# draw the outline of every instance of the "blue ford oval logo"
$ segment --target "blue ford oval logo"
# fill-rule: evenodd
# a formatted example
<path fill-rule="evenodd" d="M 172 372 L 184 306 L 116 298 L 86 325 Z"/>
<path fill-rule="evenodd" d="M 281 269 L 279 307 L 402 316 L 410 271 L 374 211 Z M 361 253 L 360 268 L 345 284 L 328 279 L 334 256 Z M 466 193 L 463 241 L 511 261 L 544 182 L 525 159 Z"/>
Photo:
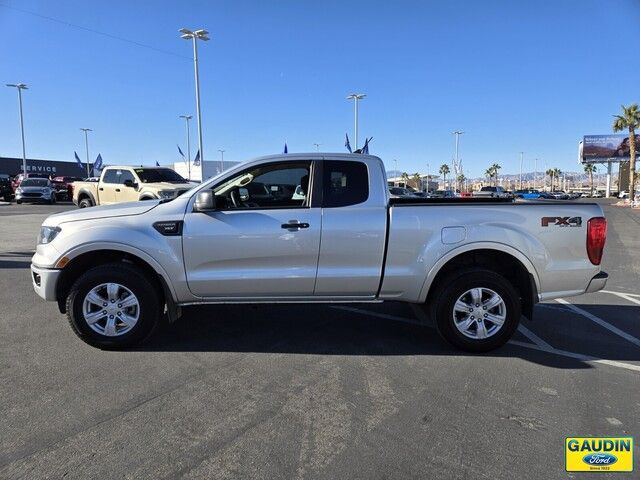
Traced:
<path fill-rule="evenodd" d="M 582 460 L 585 463 L 589 465 L 611 465 L 617 462 L 617 458 L 615 455 L 606 453 L 592 453 L 584 456 Z"/>

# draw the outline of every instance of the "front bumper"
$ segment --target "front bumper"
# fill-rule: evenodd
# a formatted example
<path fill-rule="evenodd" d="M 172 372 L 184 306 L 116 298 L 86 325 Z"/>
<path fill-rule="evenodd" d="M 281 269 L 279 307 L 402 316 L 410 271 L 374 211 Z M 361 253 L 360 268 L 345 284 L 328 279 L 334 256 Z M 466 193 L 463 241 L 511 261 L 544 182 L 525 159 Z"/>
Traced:
<path fill-rule="evenodd" d="M 31 277 L 34 290 L 42 299 L 49 301 L 56 301 L 56 288 L 58 279 L 62 272 L 62 270 L 42 268 L 31 264 Z"/>
<path fill-rule="evenodd" d="M 593 293 L 602 290 L 606 285 L 608 278 L 608 274 L 601 271 L 592 278 L 585 292 L 586 293 Z"/>
<path fill-rule="evenodd" d="M 30 202 L 46 202 L 50 201 L 51 197 L 48 197 L 43 194 L 38 196 L 26 196 L 22 194 L 16 194 L 15 199 L 15 200 L 20 201 L 25 203 Z"/>

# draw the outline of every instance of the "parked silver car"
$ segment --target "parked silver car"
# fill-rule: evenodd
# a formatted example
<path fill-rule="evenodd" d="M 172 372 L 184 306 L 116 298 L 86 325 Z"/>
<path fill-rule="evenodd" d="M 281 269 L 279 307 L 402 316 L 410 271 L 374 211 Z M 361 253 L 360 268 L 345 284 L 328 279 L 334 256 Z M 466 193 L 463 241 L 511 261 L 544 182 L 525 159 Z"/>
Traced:
<path fill-rule="evenodd" d="M 15 191 L 15 199 L 17 204 L 20 204 L 24 202 L 29 202 L 33 203 L 38 202 L 42 202 L 52 204 L 56 203 L 56 190 L 48 179 L 42 178 L 27 178 L 21 182 Z"/>

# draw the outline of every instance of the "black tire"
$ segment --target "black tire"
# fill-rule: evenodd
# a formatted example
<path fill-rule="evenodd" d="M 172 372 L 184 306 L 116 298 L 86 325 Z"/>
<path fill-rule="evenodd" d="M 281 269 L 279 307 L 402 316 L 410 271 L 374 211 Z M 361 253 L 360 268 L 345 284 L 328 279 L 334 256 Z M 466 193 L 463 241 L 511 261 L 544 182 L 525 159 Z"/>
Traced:
<path fill-rule="evenodd" d="M 16 204 L 22 204 L 22 201 L 20 200 L 16 200 Z"/>
<path fill-rule="evenodd" d="M 495 349 L 503 345 L 512 337 L 518 326 L 521 315 L 521 308 L 520 297 L 517 291 L 507 279 L 496 272 L 479 268 L 471 268 L 456 272 L 444 279 L 433 297 L 432 313 L 439 333 L 445 340 L 456 347 L 469 352 L 487 352 Z M 483 339 L 471 338 L 463 334 L 456 326 L 454 319 L 454 304 L 463 294 L 474 288 L 491 289 L 502 298 L 506 311 L 506 319 L 500 328 L 492 335 Z"/>
<path fill-rule="evenodd" d="M 158 285 L 151 280 L 139 268 L 125 263 L 111 263 L 95 267 L 85 273 L 73 284 L 66 300 L 66 310 L 68 320 L 73 330 L 79 338 L 88 344 L 102 349 L 117 350 L 129 347 L 141 342 L 151 335 L 158 324 L 163 313 L 163 303 Z M 92 289 L 101 284 L 115 282 L 127 288 L 137 297 L 139 304 L 139 317 L 133 328 L 119 336 L 108 336 L 94 331 L 85 320 L 83 313 L 83 304 L 85 297 Z"/>
<path fill-rule="evenodd" d="M 56 203 L 56 199 L 55 194 L 53 194 L 50 199 L 48 203 L 51 205 L 54 205 Z"/>
<path fill-rule="evenodd" d="M 5 202 L 11 202 L 12 198 L 11 195 L 5 195 L 3 198 Z"/>
<path fill-rule="evenodd" d="M 84 198 L 78 203 L 78 207 L 81 208 L 86 208 L 94 206 L 90 199 L 86 198 Z"/>

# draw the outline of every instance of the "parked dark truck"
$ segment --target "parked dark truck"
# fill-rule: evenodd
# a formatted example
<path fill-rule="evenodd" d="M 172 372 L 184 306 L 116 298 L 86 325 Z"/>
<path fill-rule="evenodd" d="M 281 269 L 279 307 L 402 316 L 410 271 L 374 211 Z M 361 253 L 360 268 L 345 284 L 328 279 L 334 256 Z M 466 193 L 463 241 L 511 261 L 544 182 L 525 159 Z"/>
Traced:
<path fill-rule="evenodd" d="M 111 205 L 52 215 L 44 221 L 31 267 L 34 290 L 45 300 L 58 302 L 76 334 L 87 343 L 104 348 L 122 348 L 140 342 L 152 332 L 165 310 L 172 321 L 180 315 L 182 307 L 206 303 L 405 302 L 419 305 L 434 320 L 442 336 L 457 347 L 471 351 L 488 351 L 505 343 L 514 333 L 522 315 L 530 318 L 537 301 L 598 291 L 604 287 L 608 276 L 599 269 L 606 235 L 606 221 L 598 204 L 545 201 L 515 203 L 507 199 L 459 198 L 428 199 L 416 197 L 390 198 L 384 166 L 378 157 L 365 155 L 316 153 L 269 156 L 239 165 L 173 199 Z"/>

